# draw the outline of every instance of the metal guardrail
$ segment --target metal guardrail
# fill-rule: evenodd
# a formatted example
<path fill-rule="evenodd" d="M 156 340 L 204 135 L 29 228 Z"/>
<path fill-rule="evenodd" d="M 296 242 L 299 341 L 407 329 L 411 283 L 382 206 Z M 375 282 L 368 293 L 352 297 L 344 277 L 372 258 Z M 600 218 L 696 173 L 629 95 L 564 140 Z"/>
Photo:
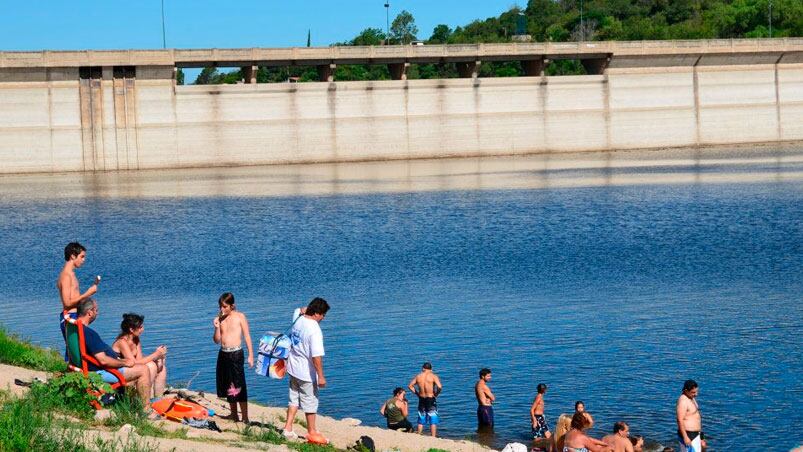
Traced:
<path fill-rule="evenodd" d="M 511 60 L 524 57 L 572 55 L 581 58 L 586 53 L 590 57 L 604 53 L 614 56 L 650 56 L 717 53 L 792 52 L 803 52 L 803 38 L 776 38 L 772 39 L 726 39 L 659 41 L 621 41 L 477 44 L 431 45 L 416 46 L 412 45 L 348 47 L 343 46 L 323 47 L 216 49 L 115 50 L 49 51 L 22 51 L 0 52 L 0 68 L 100 66 L 129 65 L 206 65 L 218 62 L 236 63 L 244 65 L 275 62 L 290 62 L 297 63 L 329 61 L 335 63 L 341 60 L 370 62 L 374 60 L 391 61 L 461 59 L 465 61 L 510 57 Z"/>

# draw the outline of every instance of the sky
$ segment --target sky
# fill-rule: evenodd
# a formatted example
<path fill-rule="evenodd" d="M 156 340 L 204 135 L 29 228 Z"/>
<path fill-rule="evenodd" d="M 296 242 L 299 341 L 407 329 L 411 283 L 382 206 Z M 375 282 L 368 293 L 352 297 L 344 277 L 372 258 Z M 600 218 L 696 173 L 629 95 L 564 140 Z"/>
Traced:
<path fill-rule="evenodd" d="M 287 1 L 263 0 L 210 1 L 206 0 L 164 0 L 167 48 L 305 47 L 309 28 L 313 46 L 327 46 L 333 43 L 349 40 L 366 27 L 386 28 L 385 0 L 293 0 Z M 10 51 L 21 50 L 135 49 L 162 48 L 161 0 L 130 0 L 125 2 L 113 0 L 0 0 L 0 50 Z M 443 23 L 453 27 L 497 15 L 517 4 L 516 0 L 390 0 L 390 21 L 403 9 L 413 13 L 419 29 L 419 38 L 428 38 L 436 25 Z M 518 5 L 525 6 L 527 0 L 519 0 Z"/>

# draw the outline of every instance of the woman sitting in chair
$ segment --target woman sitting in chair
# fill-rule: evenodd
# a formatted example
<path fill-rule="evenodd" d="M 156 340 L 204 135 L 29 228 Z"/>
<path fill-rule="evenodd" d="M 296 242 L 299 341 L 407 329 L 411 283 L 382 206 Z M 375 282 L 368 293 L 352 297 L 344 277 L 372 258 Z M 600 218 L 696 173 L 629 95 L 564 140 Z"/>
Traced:
<path fill-rule="evenodd" d="M 124 358 L 133 358 L 136 364 L 144 364 L 149 368 L 152 391 L 151 397 L 159 397 L 163 395 L 166 386 L 167 372 L 165 362 L 165 358 L 168 348 L 164 345 L 159 346 L 154 352 L 147 356 L 143 356 L 142 347 L 140 340 L 140 336 L 144 330 L 144 317 L 140 315 L 131 313 L 127 313 L 123 315 L 121 325 L 121 332 L 116 339 L 112 346 L 113 350 L 118 353 Z"/>

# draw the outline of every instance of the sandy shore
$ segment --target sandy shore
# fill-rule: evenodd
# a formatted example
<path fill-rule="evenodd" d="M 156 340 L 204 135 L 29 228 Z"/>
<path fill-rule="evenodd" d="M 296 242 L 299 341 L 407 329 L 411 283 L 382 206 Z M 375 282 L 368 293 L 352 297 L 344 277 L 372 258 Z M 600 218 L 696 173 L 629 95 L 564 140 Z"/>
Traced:
<path fill-rule="evenodd" d="M 458 441 L 393 431 L 376 427 L 361 426 L 356 419 L 335 419 L 324 416 L 318 416 L 318 427 L 336 448 L 343 449 L 353 445 L 363 435 L 369 436 L 374 440 L 377 450 L 396 450 L 404 452 L 421 452 L 433 448 L 457 452 L 490 451 L 487 447 L 468 441 Z M 217 415 L 214 420 L 224 432 L 220 433 L 209 430 L 189 429 L 187 435 L 188 439 L 170 439 L 147 437 L 141 437 L 141 441 L 148 443 L 156 450 L 199 451 L 205 452 L 220 451 L 266 450 L 273 451 L 290 451 L 286 446 L 251 442 L 246 442 L 240 433 L 245 426 L 241 423 L 236 423 L 219 417 L 229 415 L 228 403 L 219 399 L 213 394 L 199 394 L 193 390 L 186 392 L 204 406 L 214 409 Z M 8 365 L 0 364 L 0 389 L 7 390 L 16 395 L 25 394 L 26 388 L 15 385 L 14 380 L 19 379 L 27 382 L 35 378 L 47 379 L 47 373 Z M 249 413 L 251 420 L 273 425 L 282 429 L 284 423 L 286 407 L 268 407 L 249 403 Z M 106 440 L 117 439 L 124 445 L 132 434 L 139 438 L 136 431 L 129 426 L 124 426 L 118 431 L 104 430 L 100 428 L 87 431 L 87 441 L 91 441 L 93 437 L 100 437 Z M 170 431 L 187 427 L 171 421 L 154 421 L 164 429 Z M 307 432 L 301 425 L 303 414 L 298 414 L 295 431 L 302 436 Z"/>

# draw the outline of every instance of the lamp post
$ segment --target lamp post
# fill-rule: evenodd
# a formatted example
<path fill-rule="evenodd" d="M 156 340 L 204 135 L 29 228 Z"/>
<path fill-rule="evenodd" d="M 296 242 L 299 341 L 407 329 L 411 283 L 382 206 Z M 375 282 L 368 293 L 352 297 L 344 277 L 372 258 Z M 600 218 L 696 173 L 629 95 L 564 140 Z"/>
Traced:
<path fill-rule="evenodd" d="M 161 12 L 162 24 L 163 44 L 163 49 L 166 49 L 166 40 L 165 23 L 164 4 L 164 0 L 161 0 Z"/>
<path fill-rule="evenodd" d="M 772 38 L 772 0 L 770 0 L 769 3 L 769 13 L 768 17 L 769 25 L 769 38 Z"/>
<path fill-rule="evenodd" d="M 581 37 L 581 41 L 585 41 L 584 34 L 585 31 L 584 28 L 583 12 L 584 14 L 583 6 L 583 0 L 580 0 L 580 19 Z"/>
<path fill-rule="evenodd" d="M 385 42 L 388 46 L 390 37 L 389 32 L 389 9 L 390 5 L 389 1 L 383 4 L 386 9 L 386 35 Z"/>

